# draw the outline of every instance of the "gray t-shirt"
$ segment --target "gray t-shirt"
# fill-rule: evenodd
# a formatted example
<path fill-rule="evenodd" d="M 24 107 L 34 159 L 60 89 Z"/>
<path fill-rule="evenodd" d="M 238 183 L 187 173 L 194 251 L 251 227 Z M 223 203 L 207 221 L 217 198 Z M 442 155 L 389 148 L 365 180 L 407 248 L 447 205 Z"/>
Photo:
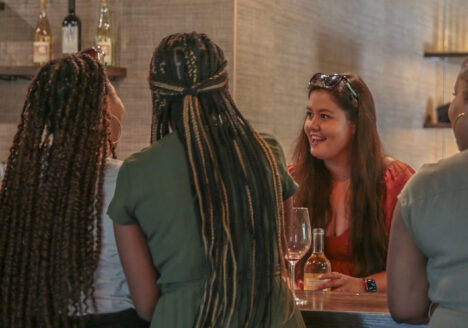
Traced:
<path fill-rule="evenodd" d="M 399 197 L 402 208 L 403 219 L 416 245 L 428 259 L 427 268 L 427 273 L 429 284 L 429 297 L 433 303 L 440 303 L 441 307 L 468 312 L 468 153 L 468 149 L 435 164 L 426 164 L 409 180 Z"/>

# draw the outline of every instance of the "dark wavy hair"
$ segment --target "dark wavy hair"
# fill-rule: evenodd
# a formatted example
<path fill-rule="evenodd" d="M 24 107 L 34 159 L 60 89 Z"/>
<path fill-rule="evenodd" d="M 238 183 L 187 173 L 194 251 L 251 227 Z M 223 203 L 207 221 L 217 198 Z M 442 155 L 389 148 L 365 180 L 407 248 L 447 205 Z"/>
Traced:
<path fill-rule="evenodd" d="M 271 299 L 280 295 L 273 295 L 274 279 L 283 263 L 280 259 L 281 254 L 283 209 L 281 184 L 277 164 L 270 149 L 239 112 L 227 88 L 226 60 L 221 49 L 205 35 L 194 33 L 188 34 L 176 34 L 166 37 L 155 50 L 150 67 L 150 84 L 153 96 L 153 108 L 152 141 L 158 140 L 168 134 L 171 128 L 175 130 L 184 145 L 191 170 L 191 176 L 194 192 L 197 196 L 200 212 L 199 223 L 207 260 L 209 277 L 205 284 L 204 293 L 194 327 L 228 327 L 234 314 L 242 327 L 261 326 L 269 327 L 271 318 Z M 246 299 L 248 304 L 240 304 L 239 299 Z"/>
<path fill-rule="evenodd" d="M 350 142 L 350 158 L 351 174 L 349 203 L 350 223 L 350 241 L 356 276 L 366 276 L 385 269 L 388 242 L 388 238 L 385 228 L 385 212 L 384 208 L 385 194 L 385 170 L 384 157 L 376 126 L 376 118 L 374 101 L 370 91 L 362 79 L 357 74 L 343 74 L 357 94 L 358 101 L 352 94 L 343 81 L 339 83 L 333 88 L 328 88 L 319 81 L 309 84 L 308 95 L 317 90 L 324 90 L 328 92 L 345 112 L 347 117 L 355 126 L 355 131 Z M 312 226 L 326 228 L 330 222 L 333 216 L 330 200 L 332 188 L 332 176 L 323 161 L 311 155 L 308 139 L 303 129 L 298 138 L 294 154 L 294 158 L 297 163 L 295 177 L 300 186 L 295 196 L 295 204 L 308 207 L 310 215 Z"/>
<path fill-rule="evenodd" d="M 103 203 L 103 180 L 109 140 L 105 100 L 107 76 L 102 65 L 87 54 L 78 54 L 54 60 L 43 66 L 33 79 L 29 87 L 18 128 L 10 151 L 0 196 L 0 299 L 2 305 L 0 311 L 0 327 L 66 327 L 82 325 L 81 314 L 85 313 L 88 299 L 96 307 L 93 295 L 93 281 L 101 246 L 101 214 Z"/>

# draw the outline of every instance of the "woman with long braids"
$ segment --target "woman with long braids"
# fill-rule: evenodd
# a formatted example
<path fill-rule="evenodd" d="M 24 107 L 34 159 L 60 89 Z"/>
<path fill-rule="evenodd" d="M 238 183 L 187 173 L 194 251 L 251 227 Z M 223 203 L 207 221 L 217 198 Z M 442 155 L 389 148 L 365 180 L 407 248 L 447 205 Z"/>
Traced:
<path fill-rule="evenodd" d="M 144 319 L 152 319 L 151 327 L 304 327 L 303 320 L 281 275 L 282 262 L 282 240 L 283 200 L 290 198 L 297 188 L 287 171 L 282 150 L 272 137 L 267 142 L 255 132 L 238 110 L 229 93 L 225 59 L 222 50 L 205 35 L 194 33 L 176 34 L 164 38 L 156 49 L 151 61 L 149 78 L 153 102 L 152 145 L 127 159 L 120 169 L 115 194 L 108 212 L 115 223 L 116 237 L 123 265 L 137 310 Z"/>
<path fill-rule="evenodd" d="M 377 131 L 375 107 L 372 94 L 362 79 L 354 74 L 338 74 L 328 75 L 317 72 L 310 80 L 308 90 L 309 99 L 304 124 L 299 136 L 295 151 L 296 164 L 290 165 L 290 172 L 299 184 L 298 192 L 295 196 L 295 206 L 304 206 L 308 208 L 312 227 L 325 229 L 326 235 L 325 254 L 331 262 L 332 272 L 318 277 L 324 282 L 316 284 L 315 289 L 330 288 L 337 291 L 361 292 L 386 290 L 386 273 L 385 268 L 389 231 L 393 212 L 399 193 L 414 171 L 410 166 L 403 162 L 384 156 Z"/>
<path fill-rule="evenodd" d="M 10 151 L 0 195 L 0 322 L 1 328 L 55 327 L 148 327 L 147 323 L 138 317 L 134 309 L 121 265 L 117 253 L 112 222 L 104 212 L 113 194 L 117 173 L 122 162 L 114 159 L 114 149 L 119 138 L 124 108 L 108 79 L 103 66 L 98 62 L 96 50 L 54 60 L 43 66 L 30 84 L 17 132 Z"/>

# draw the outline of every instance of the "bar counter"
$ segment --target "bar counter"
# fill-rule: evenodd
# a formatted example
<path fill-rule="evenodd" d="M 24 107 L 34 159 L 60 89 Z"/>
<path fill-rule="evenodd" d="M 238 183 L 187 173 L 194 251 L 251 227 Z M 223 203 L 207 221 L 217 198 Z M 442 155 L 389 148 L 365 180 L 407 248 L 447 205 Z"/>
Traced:
<path fill-rule="evenodd" d="M 384 293 L 362 293 L 364 294 L 341 292 L 320 292 L 297 290 L 296 293 L 297 298 L 306 301 L 304 305 L 299 305 L 302 314 L 307 327 L 311 327 L 338 328 L 343 327 L 350 328 L 361 327 L 380 328 L 397 327 L 401 328 L 420 327 L 427 327 L 427 325 L 418 325 L 398 324 L 392 318 L 389 312 L 387 301 L 387 295 Z"/>

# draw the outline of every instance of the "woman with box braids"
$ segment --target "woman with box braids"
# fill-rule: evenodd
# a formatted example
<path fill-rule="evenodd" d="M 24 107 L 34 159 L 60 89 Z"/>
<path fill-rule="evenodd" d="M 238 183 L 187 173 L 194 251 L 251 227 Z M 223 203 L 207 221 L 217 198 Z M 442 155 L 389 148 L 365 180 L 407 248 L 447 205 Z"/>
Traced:
<path fill-rule="evenodd" d="M 81 53 L 52 61 L 42 67 L 31 82 L 21 116 L 21 120 L 10 151 L 0 196 L 0 296 L 1 302 L 0 327 L 71 327 L 82 326 L 85 322 L 83 315 L 105 310 L 95 296 L 94 291 L 101 291 L 101 287 L 94 284 L 100 281 L 100 274 L 96 273 L 98 267 L 105 271 L 99 264 L 104 238 L 104 225 L 102 213 L 109 171 L 109 153 L 114 157 L 114 120 L 120 121 L 123 112 L 115 113 L 115 101 L 121 102 L 109 82 L 103 66 L 90 54 Z"/>
<path fill-rule="evenodd" d="M 165 272 L 171 258 L 160 254 L 165 245 L 150 239 L 148 243 L 154 265 L 160 276 L 158 285 L 162 294 L 155 309 L 148 305 L 148 318 L 152 318 L 152 326 L 196 327 L 276 327 L 286 323 L 291 327 L 303 326 L 297 310 L 291 320 L 292 304 L 290 295 L 280 277 L 282 250 L 283 191 L 286 187 L 282 180 L 285 173 L 291 180 L 283 164 L 281 172 L 275 155 L 266 141 L 255 132 L 238 110 L 228 91 L 228 78 L 223 51 L 205 35 L 194 33 L 188 34 L 174 34 L 163 39 L 154 53 L 150 66 L 150 84 L 153 99 L 152 146 L 126 160 L 120 172 L 115 195 L 110 207 L 110 215 L 119 224 L 124 240 L 126 224 L 138 223 L 146 237 L 165 229 L 163 220 L 167 212 L 171 225 L 177 225 L 179 220 L 185 220 L 185 216 L 175 213 L 181 208 L 194 208 L 192 220 L 179 229 L 194 226 L 194 231 L 186 232 L 179 238 L 199 240 L 197 257 L 190 253 L 185 255 L 186 262 L 180 264 L 180 270 L 192 267 L 191 276 L 176 279 Z M 174 180 L 183 179 L 182 174 L 187 175 L 186 192 L 192 193 L 196 202 L 194 206 L 178 205 L 168 209 L 170 194 L 179 199 L 184 196 L 168 186 L 164 193 L 165 208 L 154 208 L 152 217 L 139 214 L 139 201 L 134 195 L 131 183 L 140 180 L 138 173 L 145 161 L 154 166 L 155 171 L 164 171 L 165 178 L 154 179 L 155 183 L 162 184 L 180 162 L 163 169 L 161 161 L 169 162 L 178 147 L 182 156 L 173 162 L 185 159 L 184 168 L 189 172 L 174 174 Z M 198 275 L 203 278 L 196 283 L 196 292 L 190 297 L 182 293 L 189 293 L 186 280 L 194 280 Z M 128 276 L 133 298 L 138 300 L 138 284 L 142 277 L 136 278 L 132 289 L 131 272 Z M 125 253 L 133 254 L 125 245 L 119 248 L 126 271 Z M 135 209 L 124 218 L 122 205 Z M 150 158 L 152 152 L 159 154 L 154 163 Z M 176 298 L 179 291 L 178 304 L 173 304 L 171 298 Z M 186 310 L 189 314 L 183 319 L 179 318 Z M 119 185 L 121 181 L 128 181 L 129 185 Z M 134 203 L 124 203 L 129 199 L 134 199 Z M 286 189 L 287 197 L 291 196 L 291 191 Z M 200 267 L 191 264 L 192 258 Z M 118 193 L 124 189 L 129 194 Z M 136 222 L 130 219 L 136 215 Z M 153 179 L 146 177 L 148 183 Z M 116 227 L 118 242 L 119 232 Z"/>

